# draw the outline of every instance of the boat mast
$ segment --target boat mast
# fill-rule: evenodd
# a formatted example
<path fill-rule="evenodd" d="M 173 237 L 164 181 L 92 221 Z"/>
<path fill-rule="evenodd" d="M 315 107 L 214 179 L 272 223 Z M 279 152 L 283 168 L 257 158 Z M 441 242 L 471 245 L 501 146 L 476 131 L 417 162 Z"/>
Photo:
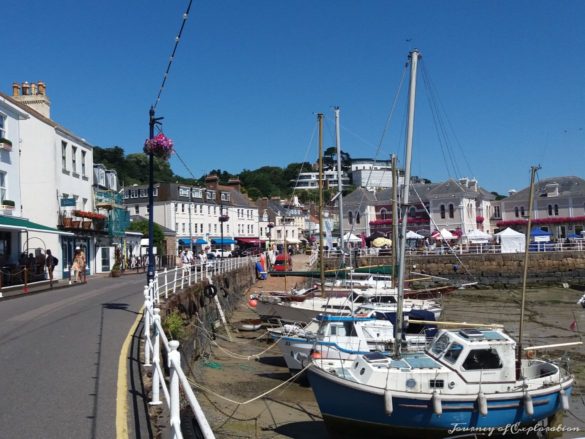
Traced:
<path fill-rule="evenodd" d="M 403 192 L 401 202 L 401 228 L 399 238 L 398 287 L 397 302 L 397 307 L 394 332 L 395 334 L 394 351 L 395 357 L 399 358 L 402 339 L 403 313 L 404 291 L 406 236 L 407 226 L 409 195 L 409 191 L 411 171 L 412 149 L 414 121 L 415 98 L 416 88 L 416 76 L 419 53 L 416 49 L 409 54 L 411 65 L 410 75 L 409 94 L 408 115 L 404 179 Z"/>
<path fill-rule="evenodd" d="M 397 276 L 396 276 L 398 252 L 398 243 L 397 239 L 398 235 L 398 182 L 397 156 L 393 153 L 391 157 L 392 175 L 392 274 L 391 272 L 392 280 L 392 287 L 396 287 Z"/>
<path fill-rule="evenodd" d="M 520 323 L 517 348 L 517 361 L 516 366 L 517 378 L 519 378 L 521 370 L 521 360 L 523 340 L 523 332 L 525 308 L 526 288 L 528 269 L 529 248 L 530 240 L 533 207 L 534 201 L 534 185 L 536 172 L 542 168 L 539 166 L 531 166 L 531 175 L 529 195 L 529 202 L 528 213 L 527 228 L 525 234 L 525 244 L 524 265 L 522 287 Z"/>
<path fill-rule="evenodd" d="M 323 114 L 318 112 L 317 116 L 319 129 L 319 187 L 319 204 L 318 208 L 319 220 L 319 250 L 320 272 L 321 296 L 325 295 L 324 287 L 325 282 L 324 269 L 323 238 L 323 161 Z"/>
<path fill-rule="evenodd" d="M 340 243 L 340 249 L 342 253 L 341 257 L 343 264 L 345 261 L 345 246 L 344 242 L 343 213 L 342 176 L 342 171 L 340 137 L 340 130 L 339 121 L 340 107 L 334 107 L 335 117 L 336 146 L 337 164 L 338 195 L 339 219 Z"/>

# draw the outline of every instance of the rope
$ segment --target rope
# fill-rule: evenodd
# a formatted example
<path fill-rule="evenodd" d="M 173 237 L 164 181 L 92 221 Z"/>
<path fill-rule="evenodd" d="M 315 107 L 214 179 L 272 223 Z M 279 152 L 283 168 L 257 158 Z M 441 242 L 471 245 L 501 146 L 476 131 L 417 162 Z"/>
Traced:
<path fill-rule="evenodd" d="M 294 380 L 311 366 L 311 362 L 296 374 L 287 380 L 281 383 L 275 387 L 249 400 L 241 402 L 235 401 L 221 395 L 201 385 L 196 383 L 189 378 L 188 379 L 191 385 L 192 385 L 223 400 L 234 404 L 241 405 L 245 405 L 253 402 L 273 392 L 288 383 Z"/>
<path fill-rule="evenodd" d="M 178 35 L 175 39 L 175 42 L 172 53 L 170 57 L 166 70 L 164 74 L 162 82 L 153 108 L 156 109 L 157 106 L 160 100 L 161 95 L 165 86 L 168 75 L 177 50 L 186 21 L 188 17 L 192 2 L 192 0 L 190 0 L 187 9 L 183 15 L 183 19 L 181 25 Z"/>
<path fill-rule="evenodd" d="M 267 348 L 259 353 L 252 355 L 247 356 L 232 352 L 224 348 L 217 343 L 210 335 L 209 331 L 203 326 L 195 325 L 199 329 L 203 330 L 206 336 L 212 344 L 219 348 L 223 352 L 229 356 L 236 359 L 245 360 L 250 361 L 248 360 L 256 359 L 260 358 L 260 356 L 272 349 L 278 342 L 282 337 L 278 339 L 271 345 Z M 199 318 L 198 316 L 199 322 L 203 324 Z"/>

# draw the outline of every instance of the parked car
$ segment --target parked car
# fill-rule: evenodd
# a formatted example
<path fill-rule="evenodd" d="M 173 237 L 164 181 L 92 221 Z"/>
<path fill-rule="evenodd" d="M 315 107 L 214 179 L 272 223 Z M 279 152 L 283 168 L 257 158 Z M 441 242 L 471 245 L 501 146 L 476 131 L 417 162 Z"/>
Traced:
<path fill-rule="evenodd" d="M 290 255 L 284 254 L 280 254 L 276 256 L 275 262 L 273 265 L 273 270 L 282 272 L 287 271 L 292 271 L 292 258 Z"/>
<path fill-rule="evenodd" d="M 251 247 L 253 248 L 237 248 L 233 251 L 232 252 L 232 256 L 235 257 L 239 257 L 254 256 L 258 255 L 262 253 L 262 249 L 255 247 Z"/>
<path fill-rule="evenodd" d="M 232 257 L 232 252 L 229 250 L 215 249 L 213 250 L 212 250 L 208 253 L 214 254 L 215 257 L 220 258 Z"/>

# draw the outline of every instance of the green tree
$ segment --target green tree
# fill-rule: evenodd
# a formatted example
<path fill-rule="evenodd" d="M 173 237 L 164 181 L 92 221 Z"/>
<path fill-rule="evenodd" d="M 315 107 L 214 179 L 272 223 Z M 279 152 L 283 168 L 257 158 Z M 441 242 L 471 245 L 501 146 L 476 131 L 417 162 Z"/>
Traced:
<path fill-rule="evenodd" d="M 165 247 L 163 246 L 164 240 L 164 235 L 160 226 L 156 223 L 154 223 L 153 228 L 153 244 L 157 249 L 157 254 L 161 255 L 161 250 Z M 140 220 L 131 222 L 127 230 L 139 232 L 143 234 L 143 236 L 148 237 L 149 232 L 148 231 L 149 225 L 148 220 Z"/>

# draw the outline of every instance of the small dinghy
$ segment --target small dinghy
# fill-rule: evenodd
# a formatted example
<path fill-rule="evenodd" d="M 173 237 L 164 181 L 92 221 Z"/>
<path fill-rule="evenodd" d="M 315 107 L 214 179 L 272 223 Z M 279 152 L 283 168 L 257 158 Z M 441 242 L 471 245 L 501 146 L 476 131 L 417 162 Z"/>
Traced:
<path fill-rule="evenodd" d="M 260 319 L 245 319 L 247 320 L 242 320 L 238 325 L 238 329 L 242 331 L 255 331 L 261 328 L 262 326 L 262 320 Z"/>

